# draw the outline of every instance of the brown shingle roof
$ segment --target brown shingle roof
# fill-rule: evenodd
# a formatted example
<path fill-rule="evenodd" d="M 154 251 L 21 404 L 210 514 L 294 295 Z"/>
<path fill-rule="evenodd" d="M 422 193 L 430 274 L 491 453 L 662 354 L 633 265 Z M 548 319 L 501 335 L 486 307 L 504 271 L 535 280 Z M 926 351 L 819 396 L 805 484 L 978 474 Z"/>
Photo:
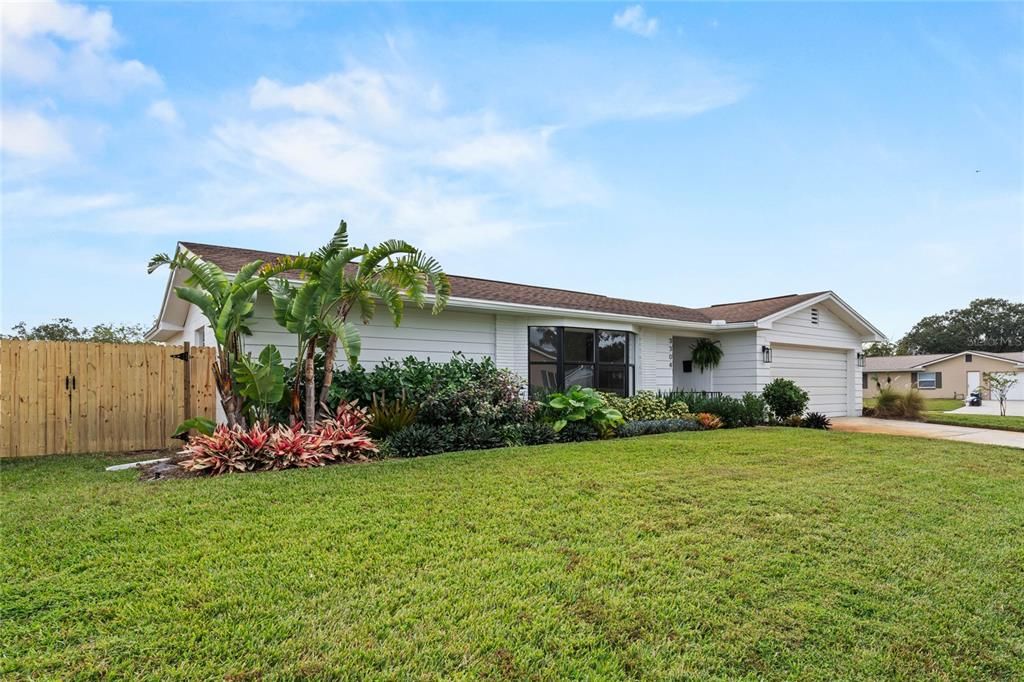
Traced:
<path fill-rule="evenodd" d="M 876 372 L 908 371 L 938 360 L 956 355 L 958 353 L 942 353 L 938 354 L 929 354 L 869 357 L 865 358 L 865 371 Z M 1024 363 L 1024 352 L 992 352 L 975 350 L 970 353 L 1004 359 L 1010 362 Z"/>
<path fill-rule="evenodd" d="M 760 319 L 828 292 L 814 292 L 805 294 L 794 294 L 734 303 L 716 304 L 707 308 L 701 309 L 712 319 L 733 322 L 751 321 Z"/>
<path fill-rule="evenodd" d="M 722 304 L 700 309 L 623 299 L 588 293 L 469 277 L 449 275 L 453 297 L 487 301 L 541 306 L 574 310 L 636 316 L 678 321 L 709 323 L 713 320 L 723 319 L 729 322 L 749 322 L 785 309 L 825 292 L 786 296 L 729 304 Z M 183 247 L 227 272 L 235 272 L 245 264 L 254 260 L 270 261 L 283 255 L 279 253 L 182 241 Z"/>

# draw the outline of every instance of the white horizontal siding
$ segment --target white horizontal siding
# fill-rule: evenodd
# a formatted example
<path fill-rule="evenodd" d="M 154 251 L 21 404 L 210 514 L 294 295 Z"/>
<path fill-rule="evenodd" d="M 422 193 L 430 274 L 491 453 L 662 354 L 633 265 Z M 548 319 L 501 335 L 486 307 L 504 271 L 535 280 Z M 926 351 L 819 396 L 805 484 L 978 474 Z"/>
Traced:
<path fill-rule="evenodd" d="M 495 358 L 495 319 L 494 314 L 446 311 L 434 316 L 428 309 L 406 307 L 401 326 L 395 327 L 387 310 L 380 309 L 377 316 L 365 326 L 357 318 L 352 320 L 357 325 L 361 338 L 360 364 L 369 369 L 387 359 L 399 360 L 408 356 L 442 362 L 449 360 L 455 352 L 460 352 L 470 359 Z M 245 350 L 257 355 L 268 344 L 276 344 L 287 364 L 296 357 L 296 337 L 279 326 L 273 318 L 270 298 L 260 297 L 257 301 L 256 310 L 250 324 L 252 335 L 245 338 Z"/>
<path fill-rule="evenodd" d="M 528 326 L 526 318 L 515 316 L 496 315 L 495 320 L 495 361 L 498 366 L 512 371 L 525 381 L 528 375 Z"/>
<path fill-rule="evenodd" d="M 771 342 L 811 346 L 830 347 L 853 349 L 860 349 L 862 341 L 859 335 L 824 304 L 818 304 L 794 312 L 774 322 L 771 329 L 764 333 Z M 819 314 L 818 323 L 814 324 L 811 317 L 811 308 L 817 309 Z"/>
<path fill-rule="evenodd" d="M 673 384 L 672 355 L 672 331 L 655 328 L 645 327 L 639 330 L 637 362 L 636 390 L 659 391 L 671 391 Z"/>
<path fill-rule="evenodd" d="M 757 377 L 760 352 L 757 343 L 757 335 L 755 331 L 721 334 L 718 338 L 723 352 L 721 363 L 713 370 L 712 378 L 713 390 L 739 398 L 745 393 L 759 391 Z"/>

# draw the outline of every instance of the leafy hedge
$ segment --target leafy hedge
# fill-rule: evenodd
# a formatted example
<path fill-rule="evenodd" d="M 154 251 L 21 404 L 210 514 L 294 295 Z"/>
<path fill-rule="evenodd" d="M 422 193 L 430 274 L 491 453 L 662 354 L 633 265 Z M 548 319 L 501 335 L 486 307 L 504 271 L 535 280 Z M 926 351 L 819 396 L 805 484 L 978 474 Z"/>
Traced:
<path fill-rule="evenodd" d="M 684 401 L 692 413 L 708 413 L 716 416 L 721 420 L 723 428 L 733 428 L 763 425 L 768 421 L 769 415 L 768 408 L 765 400 L 757 394 L 748 392 L 738 399 L 727 395 L 717 396 L 712 396 L 700 393 L 678 394 L 677 401 Z"/>

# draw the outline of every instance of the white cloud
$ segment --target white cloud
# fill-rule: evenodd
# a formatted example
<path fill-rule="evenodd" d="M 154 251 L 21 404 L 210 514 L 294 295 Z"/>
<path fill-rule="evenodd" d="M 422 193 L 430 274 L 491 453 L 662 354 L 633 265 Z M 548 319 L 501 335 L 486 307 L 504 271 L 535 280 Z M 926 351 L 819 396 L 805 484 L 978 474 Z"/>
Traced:
<path fill-rule="evenodd" d="M 62 162 L 70 160 L 74 157 L 73 149 L 62 126 L 33 111 L 24 110 L 4 109 L 0 115 L 0 147 L 6 155 L 35 161 L 52 162 Z"/>
<path fill-rule="evenodd" d="M 5 3 L 0 24 L 0 35 L 4 48 L 2 71 L 6 78 L 36 86 L 58 86 L 66 93 L 103 99 L 115 98 L 127 89 L 141 86 L 158 85 L 162 82 L 156 71 L 136 60 L 119 60 L 112 54 L 120 39 L 109 11 L 101 9 L 94 10 L 82 5 L 45 0 L 41 2 Z"/>
<path fill-rule="evenodd" d="M 319 115 L 344 120 L 372 120 L 382 124 L 395 124 L 406 107 L 434 109 L 442 98 L 435 88 L 420 91 L 409 79 L 358 66 L 322 79 L 288 87 L 268 78 L 260 78 L 250 92 L 250 105 L 257 110 L 283 108 L 299 113 Z"/>
<path fill-rule="evenodd" d="M 549 157 L 548 140 L 554 129 L 546 128 L 539 131 L 488 132 L 455 144 L 441 152 L 438 158 L 440 164 L 459 169 L 486 168 L 490 167 L 503 168 L 517 167 L 523 164 L 532 164 L 544 161 Z"/>
<path fill-rule="evenodd" d="M 147 112 L 148 116 L 169 126 L 176 127 L 181 126 L 181 119 L 174 105 L 171 101 L 165 99 L 155 101 L 148 107 Z"/>
<path fill-rule="evenodd" d="M 642 5 L 632 5 L 614 15 L 612 23 L 614 27 L 623 30 L 645 37 L 652 37 L 657 33 L 659 26 L 658 18 L 648 17 L 645 10 Z"/>

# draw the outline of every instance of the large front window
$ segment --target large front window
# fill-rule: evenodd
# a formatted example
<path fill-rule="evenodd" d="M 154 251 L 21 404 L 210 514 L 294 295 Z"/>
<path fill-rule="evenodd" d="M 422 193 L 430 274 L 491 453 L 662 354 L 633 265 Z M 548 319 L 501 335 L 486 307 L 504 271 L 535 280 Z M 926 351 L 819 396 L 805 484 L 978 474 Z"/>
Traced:
<path fill-rule="evenodd" d="M 529 327 L 529 394 L 534 397 L 576 385 L 595 388 L 607 392 L 625 396 L 633 394 L 635 358 L 635 334 L 620 331 L 567 327 Z"/>

